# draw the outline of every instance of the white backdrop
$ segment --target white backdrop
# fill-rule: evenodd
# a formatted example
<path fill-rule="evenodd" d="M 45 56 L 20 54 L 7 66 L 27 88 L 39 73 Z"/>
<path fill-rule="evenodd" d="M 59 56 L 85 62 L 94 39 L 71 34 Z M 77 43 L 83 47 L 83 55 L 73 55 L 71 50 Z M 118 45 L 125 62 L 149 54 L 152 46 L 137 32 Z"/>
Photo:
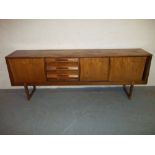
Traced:
<path fill-rule="evenodd" d="M 6 66 L 5 60 L 5 56 L 18 49 L 66 49 L 70 48 L 74 49 L 79 48 L 125 48 L 142 48 L 148 51 L 155 55 L 155 20 L 120 20 L 114 19 L 116 20 L 0 20 L 0 89 L 4 89 L 11 88 L 10 82 Z M 155 61 L 154 56 L 152 60 L 151 68 L 148 85 L 152 86 L 155 85 Z"/>

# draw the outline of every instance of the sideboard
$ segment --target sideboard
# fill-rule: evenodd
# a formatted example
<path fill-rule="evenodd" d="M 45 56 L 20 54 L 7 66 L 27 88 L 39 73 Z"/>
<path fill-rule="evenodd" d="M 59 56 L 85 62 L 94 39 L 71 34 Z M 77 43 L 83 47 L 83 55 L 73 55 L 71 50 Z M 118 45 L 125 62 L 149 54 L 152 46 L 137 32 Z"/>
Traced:
<path fill-rule="evenodd" d="M 131 98 L 134 85 L 143 84 L 147 84 L 149 73 L 152 56 L 152 54 L 142 49 L 139 48 L 135 49 L 76 49 L 54 50 L 17 50 L 6 57 L 6 61 L 8 69 L 10 80 L 12 86 L 24 86 L 26 95 L 28 100 L 29 100 L 35 91 L 37 86 L 42 86 L 75 85 L 123 85 L 123 89 L 129 99 Z M 28 86 L 34 86 L 31 92 L 28 87 Z"/>

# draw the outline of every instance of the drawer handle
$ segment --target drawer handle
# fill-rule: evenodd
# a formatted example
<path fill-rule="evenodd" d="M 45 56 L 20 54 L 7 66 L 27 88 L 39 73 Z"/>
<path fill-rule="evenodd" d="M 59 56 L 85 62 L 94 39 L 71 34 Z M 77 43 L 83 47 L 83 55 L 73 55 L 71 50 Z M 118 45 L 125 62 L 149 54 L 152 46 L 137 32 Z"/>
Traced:
<path fill-rule="evenodd" d="M 55 67 L 56 70 L 68 70 L 70 68 L 68 67 Z"/>
<path fill-rule="evenodd" d="M 65 74 L 61 74 L 57 76 L 60 77 L 66 77 L 73 78 L 77 78 L 79 76 L 77 75 L 71 75 Z"/>
<path fill-rule="evenodd" d="M 78 67 L 56 67 L 56 69 L 60 69 L 61 71 L 61 69 L 63 70 L 67 69 L 65 70 L 78 70 Z"/>
<path fill-rule="evenodd" d="M 78 78 L 78 75 L 69 75 L 70 78 Z"/>
<path fill-rule="evenodd" d="M 78 70 L 78 67 L 65 67 L 61 66 L 63 67 L 51 67 L 49 70 Z M 48 70 L 48 68 L 46 69 Z"/>
<path fill-rule="evenodd" d="M 78 78 L 78 75 L 69 74 L 71 75 L 65 74 L 56 74 L 58 75 L 54 75 L 50 78 L 60 78 L 64 77 L 69 78 Z"/>
<path fill-rule="evenodd" d="M 54 59 L 54 61 L 61 62 L 78 62 L 78 59 L 72 58 L 56 58 L 58 59 Z"/>
<path fill-rule="evenodd" d="M 78 67 L 68 67 L 69 70 L 78 70 Z"/>

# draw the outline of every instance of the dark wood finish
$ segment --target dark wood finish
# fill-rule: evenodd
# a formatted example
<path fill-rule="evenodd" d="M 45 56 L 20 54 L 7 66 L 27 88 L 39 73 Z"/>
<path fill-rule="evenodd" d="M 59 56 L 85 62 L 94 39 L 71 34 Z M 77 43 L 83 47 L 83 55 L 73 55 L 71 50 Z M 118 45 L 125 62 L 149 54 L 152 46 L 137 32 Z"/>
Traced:
<path fill-rule="evenodd" d="M 17 50 L 9 55 L 8 56 L 8 57 L 15 58 L 24 58 L 28 57 L 28 58 L 32 57 L 36 58 L 37 57 L 41 57 L 50 58 L 48 57 L 57 58 L 66 58 L 66 56 L 72 58 L 92 57 L 104 57 L 119 56 L 117 57 L 124 56 L 137 56 L 141 55 L 142 56 L 150 56 L 151 54 L 144 50 L 140 48 L 135 48 L 137 49 L 64 49 L 56 50 L 58 49 L 52 50 Z"/>
<path fill-rule="evenodd" d="M 49 79 L 49 81 L 47 80 L 46 82 L 42 83 L 32 83 L 27 85 L 32 86 L 32 85 L 41 86 L 75 86 L 84 85 L 82 86 L 86 85 L 84 86 L 88 85 L 92 86 L 93 85 L 99 85 L 97 86 L 102 85 L 124 85 L 122 84 L 130 85 L 131 83 L 131 81 L 127 82 L 121 81 L 116 82 L 115 80 L 115 82 L 109 81 L 101 81 L 103 82 L 99 81 L 76 81 L 78 80 L 74 81 L 52 81 L 52 83 Z M 145 81 L 137 81 L 137 82 L 133 84 L 136 85 L 146 84 Z M 12 86 L 23 86 L 23 83 L 14 84 L 14 82 Z"/>
<path fill-rule="evenodd" d="M 152 55 L 144 50 L 142 49 L 79 49 L 75 50 L 71 49 L 64 50 L 18 50 L 5 57 L 12 86 L 24 86 L 26 95 L 29 100 L 33 94 L 35 90 L 35 86 L 44 86 L 77 85 L 123 85 L 123 88 L 129 98 L 131 98 L 133 89 L 133 85 L 142 84 L 147 84 L 151 62 Z M 33 89 L 31 93 L 29 91 L 28 86 L 33 86 Z M 125 85 L 130 85 L 128 92 Z"/>
<path fill-rule="evenodd" d="M 150 67 L 151 65 L 152 55 L 150 56 L 148 56 L 146 60 L 145 69 L 144 70 L 143 77 L 142 80 L 143 78 L 143 82 L 144 80 L 146 84 L 147 83 L 149 75 Z"/>
<path fill-rule="evenodd" d="M 128 98 L 131 99 L 134 86 L 132 83 L 129 87 L 129 92 L 127 89 L 126 85 L 123 85 L 123 89 Z"/>
<path fill-rule="evenodd" d="M 108 81 L 108 77 L 109 65 L 109 58 L 81 58 L 80 61 L 80 81 Z"/>
<path fill-rule="evenodd" d="M 25 93 L 28 100 L 30 100 L 30 99 L 36 90 L 36 86 L 33 86 L 33 88 L 31 92 L 29 91 L 28 86 L 26 83 L 24 83 Z"/>

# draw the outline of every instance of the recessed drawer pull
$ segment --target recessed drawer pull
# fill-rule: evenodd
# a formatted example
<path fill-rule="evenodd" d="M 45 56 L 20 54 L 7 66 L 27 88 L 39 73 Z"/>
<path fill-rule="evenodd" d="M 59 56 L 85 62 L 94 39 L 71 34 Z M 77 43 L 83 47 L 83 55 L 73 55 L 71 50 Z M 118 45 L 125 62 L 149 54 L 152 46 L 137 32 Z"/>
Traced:
<path fill-rule="evenodd" d="M 74 78 L 78 78 L 78 75 L 69 75 L 65 74 L 61 74 L 57 76 L 60 77 L 65 77 Z"/>
<path fill-rule="evenodd" d="M 78 78 L 78 75 L 67 75 L 71 78 Z"/>
<path fill-rule="evenodd" d="M 67 70 L 68 68 L 69 67 L 65 67 L 61 66 L 63 67 L 57 67 L 53 66 L 51 67 L 47 67 L 47 71 L 48 69 L 51 70 Z"/>
<path fill-rule="evenodd" d="M 78 81 L 78 78 L 48 78 L 49 83 L 50 81 L 53 82 L 66 82 L 64 81 L 69 82 L 74 81 Z"/>
<path fill-rule="evenodd" d="M 78 58 L 48 58 L 47 57 L 46 62 L 78 62 Z"/>
<path fill-rule="evenodd" d="M 59 74 L 58 77 L 68 77 L 68 75 L 66 74 Z"/>
<path fill-rule="evenodd" d="M 56 59 L 56 61 L 61 62 L 78 62 L 78 59 L 74 58 L 58 58 L 60 59 Z"/>
<path fill-rule="evenodd" d="M 78 70 L 78 67 L 68 67 L 69 70 Z"/>
<path fill-rule="evenodd" d="M 78 70 L 78 67 L 66 67 L 68 66 L 64 67 L 66 66 L 62 67 L 64 66 L 61 67 L 49 66 L 48 67 L 47 65 L 47 70 Z"/>
<path fill-rule="evenodd" d="M 60 70 L 58 69 L 62 70 L 60 69 L 64 70 L 62 69 L 66 70 L 64 69 L 69 70 L 78 70 L 78 67 L 55 67 L 56 71 L 57 69 Z"/>
<path fill-rule="evenodd" d="M 50 74 L 47 74 L 47 78 L 78 78 L 79 76 L 75 74 L 52 74 L 54 75 Z"/>

